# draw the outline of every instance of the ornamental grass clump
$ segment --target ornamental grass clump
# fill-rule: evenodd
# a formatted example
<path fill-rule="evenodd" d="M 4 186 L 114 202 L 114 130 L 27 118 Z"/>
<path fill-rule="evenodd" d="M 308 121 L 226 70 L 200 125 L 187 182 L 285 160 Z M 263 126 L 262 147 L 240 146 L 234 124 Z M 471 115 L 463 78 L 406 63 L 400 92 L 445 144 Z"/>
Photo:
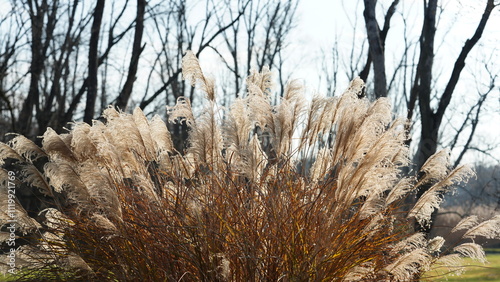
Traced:
<path fill-rule="evenodd" d="M 476 236 L 499 237 L 500 216 L 481 223 L 475 218 L 469 218 L 458 224 L 453 232 L 467 230 L 458 244 L 448 246 L 441 237 L 430 238 L 414 229 L 414 223 L 429 225 L 431 214 L 442 201 L 442 195 L 473 174 L 467 166 L 461 166 L 451 170 L 448 154 L 445 150 L 431 157 L 423 167 L 418 178 L 404 175 L 405 168 L 409 165 L 408 150 L 405 144 L 405 120 L 394 119 L 388 99 L 379 99 L 373 103 L 358 97 L 365 84 L 356 78 L 341 97 L 315 97 L 309 102 L 304 101 L 304 88 L 296 80 L 289 83 L 280 102 L 274 107 L 269 100 L 273 89 L 270 71 L 252 72 L 247 81 L 247 93 L 225 110 L 217 104 L 213 80 L 204 75 L 195 56 L 189 51 L 183 61 L 184 77 L 206 94 L 205 108 L 198 114 L 193 112 L 189 100 L 180 97 L 174 107 L 168 108 L 169 122 L 187 124 L 189 135 L 185 151 L 175 151 L 167 124 L 158 116 L 148 119 L 138 107 L 132 114 L 121 113 L 110 107 L 103 112 L 104 122 L 94 121 L 92 125 L 77 122 L 67 134 L 58 134 L 50 128 L 44 133 L 41 148 L 22 136 L 16 136 L 7 144 L 0 144 L 1 179 L 7 179 L 7 167 L 16 171 L 17 181 L 40 195 L 47 208 L 36 214 L 27 212 L 18 204 L 18 220 L 24 222 L 16 232 L 19 241 L 27 242 L 17 249 L 18 258 L 26 262 L 17 274 L 16 279 L 70 279 L 168 281 L 407 281 L 419 279 L 433 266 L 459 273 L 463 256 L 485 261 L 484 251 L 473 240 Z M 408 206 L 406 198 L 424 186 L 430 187 L 414 205 Z"/>

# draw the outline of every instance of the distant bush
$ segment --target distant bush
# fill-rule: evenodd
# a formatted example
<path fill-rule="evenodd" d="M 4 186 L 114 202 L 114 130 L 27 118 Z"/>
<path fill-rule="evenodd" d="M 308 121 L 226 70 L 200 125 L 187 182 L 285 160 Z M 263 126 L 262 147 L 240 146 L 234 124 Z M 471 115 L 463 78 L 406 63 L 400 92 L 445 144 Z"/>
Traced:
<path fill-rule="evenodd" d="M 365 85 L 356 78 L 341 97 L 314 97 L 309 104 L 303 99 L 303 88 L 296 82 L 289 83 L 279 105 L 271 106 L 272 80 L 269 70 L 252 73 L 247 81 L 247 95 L 225 109 L 217 105 L 214 83 L 203 74 L 194 55 L 189 52 L 183 60 L 184 76 L 206 94 L 206 105 L 202 113 L 195 118 L 188 100 L 181 98 L 168 110 L 170 122 L 186 123 L 190 129 L 186 152 L 175 151 L 167 125 L 157 116 L 147 119 L 139 108 L 131 115 L 108 108 L 104 113 L 105 122 L 95 121 L 93 126 L 78 122 L 68 134 L 56 134 L 50 127 L 44 135 L 42 148 L 20 135 L 7 144 L 0 144 L 0 164 L 15 170 L 19 182 L 41 192 L 51 206 L 37 215 L 28 215 L 18 204 L 20 226 L 18 236 L 28 242 L 17 250 L 26 267 L 15 278 L 29 280 L 36 275 L 37 279 L 70 279 L 172 281 L 302 281 L 310 280 L 362 281 L 407 281 L 417 279 L 431 267 L 445 267 L 458 272 L 462 256 L 484 261 L 484 250 L 470 239 L 479 236 L 498 237 L 499 216 L 480 224 L 474 217 L 461 221 L 453 231 L 467 230 L 458 245 L 446 246 L 442 237 L 426 238 L 425 234 L 414 231 L 414 222 L 424 225 L 429 223 L 431 213 L 442 202 L 442 194 L 473 173 L 465 165 L 451 170 L 447 151 L 439 152 L 427 161 L 418 178 L 404 175 L 403 170 L 408 164 L 408 151 L 405 145 L 404 121 L 393 118 L 388 99 L 379 99 L 373 103 L 357 97 Z M 432 186 L 413 206 L 405 206 L 407 197 L 424 185 Z M 7 181 L 7 169 L 1 169 L 0 176 Z M 35 164 L 45 158 L 43 168 Z"/>

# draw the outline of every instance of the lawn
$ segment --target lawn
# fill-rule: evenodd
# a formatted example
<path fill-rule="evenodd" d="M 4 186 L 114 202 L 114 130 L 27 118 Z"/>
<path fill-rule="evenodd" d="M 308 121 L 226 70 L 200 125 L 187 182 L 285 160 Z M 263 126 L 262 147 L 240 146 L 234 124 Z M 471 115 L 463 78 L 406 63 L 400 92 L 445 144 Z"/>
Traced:
<path fill-rule="evenodd" d="M 500 281 L 500 249 L 496 249 L 494 250 L 487 250 L 487 257 L 488 263 L 483 265 L 482 263 L 468 259 L 464 260 L 467 266 L 466 268 L 466 272 L 459 276 L 451 275 L 443 277 L 427 280 L 425 281 L 451 281 L 449 282 L 458 281 L 466 282 L 481 281 Z"/>

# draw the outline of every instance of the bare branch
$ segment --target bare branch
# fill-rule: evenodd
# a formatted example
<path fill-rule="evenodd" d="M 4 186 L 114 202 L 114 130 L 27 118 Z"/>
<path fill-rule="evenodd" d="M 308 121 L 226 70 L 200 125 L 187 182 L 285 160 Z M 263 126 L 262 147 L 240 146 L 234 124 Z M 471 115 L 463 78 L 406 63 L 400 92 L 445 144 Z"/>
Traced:
<path fill-rule="evenodd" d="M 442 119 L 443 115 L 451 100 L 452 95 L 457 84 L 460 76 L 461 72 L 465 66 L 465 61 L 469 53 L 479 40 L 481 38 L 482 34 L 492 12 L 496 5 L 495 5 L 493 0 L 488 0 L 484 11 L 481 19 L 479 23 L 473 36 L 465 42 L 461 52 L 456 61 L 453 69 L 452 74 L 441 98 L 439 102 L 438 108 L 436 112 L 436 116 L 438 119 Z"/>

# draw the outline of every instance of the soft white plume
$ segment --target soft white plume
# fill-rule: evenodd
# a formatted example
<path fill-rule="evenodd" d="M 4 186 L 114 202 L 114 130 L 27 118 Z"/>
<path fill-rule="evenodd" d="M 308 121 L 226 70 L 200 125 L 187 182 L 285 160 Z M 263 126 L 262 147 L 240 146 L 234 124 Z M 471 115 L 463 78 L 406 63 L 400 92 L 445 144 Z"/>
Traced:
<path fill-rule="evenodd" d="M 477 216 L 476 215 L 472 215 L 461 220 L 451 231 L 452 233 L 455 232 L 462 230 L 468 230 L 477 225 L 479 221 Z"/>
<path fill-rule="evenodd" d="M 425 271 L 429 269 L 432 258 L 427 252 L 424 248 L 417 248 L 410 252 L 399 257 L 397 260 L 386 267 L 385 270 L 391 274 L 395 279 L 390 281 L 411 281 L 415 278 L 414 275 L 422 271 Z"/>
<path fill-rule="evenodd" d="M 452 171 L 441 180 L 435 184 L 420 197 L 415 205 L 408 214 L 408 217 L 415 217 L 419 223 L 423 226 L 428 225 L 431 218 L 432 212 L 439 207 L 443 200 L 443 194 L 450 191 L 450 185 L 457 184 L 467 179 L 475 173 L 467 166 L 459 166 Z M 434 158 L 435 161 L 437 158 Z"/>
<path fill-rule="evenodd" d="M 488 239 L 499 239 L 500 237 L 500 215 L 495 215 L 494 217 L 481 223 L 480 223 L 474 227 L 469 229 L 463 236 L 465 238 L 474 238 L 480 236 L 484 237 Z"/>
<path fill-rule="evenodd" d="M 475 243 L 464 243 L 454 248 L 453 249 L 454 252 L 458 253 L 464 257 L 468 257 L 479 261 L 484 263 L 487 262 L 484 250 L 481 246 Z"/>
<path fill-rule="evenodd" d="M 197 81 L 199 84 L 201 89 L 207 96 L 210 101 L 215 101 L 215 86 L 214 79 L 206 77 L 203 73 L 198 60 L 192 51 L 188 50 L 182 60 L 182 70 L 183 78 L 189 81 L 192 86 L 195 86 Z"/>

